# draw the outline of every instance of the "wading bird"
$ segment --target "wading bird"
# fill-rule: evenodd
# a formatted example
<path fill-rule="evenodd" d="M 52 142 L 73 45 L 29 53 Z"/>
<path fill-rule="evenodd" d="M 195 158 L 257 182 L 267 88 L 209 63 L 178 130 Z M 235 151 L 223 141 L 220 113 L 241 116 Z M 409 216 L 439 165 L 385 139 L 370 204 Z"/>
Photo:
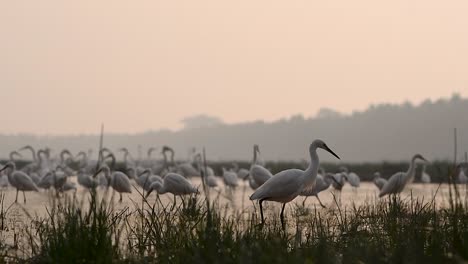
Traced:
<path fill-rule="evenodd" d="M 249 183 L 252 189 L 256 189 L 263 184 L 273 176 L 270 171 L 263 167 L 262 165 L 258 164 L 258 154 L 260 154 L 259 146 L 255 144 L 253 148 L 253 158 L 252 163 L 250 169 L 249 178 L 250 176 L 252 180 L 249 179 Z"/>
<path fill-rule="evenodd" d="M 223 178 L 225 186 L 231 189 L 235 189 L 238 185 L 238 178 L 236 173 L 232 171 L 230 171 L 226 170 L 223 166 L 222 171 L 223 169 Z"/>
<path fill-rule="evenodd" d="M 34 191 L 38 192 L 38 188 L 27 174 L 21 171 L 17 171 L 16 168 L 15 163 L 11 162 L 8 162 L 0 171 L 1 172 L 7 169 L 11 169 L 7 172 L 7 174 L 9 182 L 12 186 L 16 188 L 16 196 L 15 203 L 17 203 L 18 196 L 18 192 L 21 191 L 23 192 L 24 203 L 26 203 L 26 200 L 25 191 Z"/>
<path fill-rule="evenodd" d="M 421 175 L 421 182 L 424 183 L 431 183 L 431 179 L 430 175 L 426 172 L 426 164 L 423 164 Z"/>
<path fill-rule="evenodd" d="M 151 194 L 153 190 L 156 190 L 158 194 L 170 193 L 174 195 L 174 203 L 173 207 L 175 206 L 176 200 L 176 196 L 186 195 L 194 193 L 198 193 L 198 189 L 195 187 L 185 178 L 182 175 L 174 173 L 169 173 L 163 178 L 163 183 L 156 181 L 151 184 L 150 189 L 146 195 L 146 198 Z"/>
<path fill-rule="evenodd" d="M 300 195 L 306 197 L 303 201 L 303 206 L 305 206 L 305 202 L 309 196 L 315 196 L 319 202 L 322 207 L 325 208 L 325 207 L 317 195 L 321 192 L 328 189 L 331 184 L 331 183 L 335 181 L 335 178 L 330 174 L 326 174 L 323 170 L 321 173 L 317 175 L 316 182 L 313 188 L 311 189 L 306 190 L 302 191 Z"/>
<path fill-rule="evenodd" d="M 421 160 L 427 162 L 427 161 L 421 154 L 415 154 L 411 160 L 409 168 L 407 172 L 399 172 L 391 176 L 385 185 L 384 185 L 379 194 L 379 197 L 382 197 L 388 194 L 396 194 L 402 192 L 405 187 L 408 183 L 412 182 L 414 178 L 416 170 L 416 160 Z"/>
<path fill-rule="evenodd" d="M 119 197 L 119 202 L 122 202 L 122 193 L 131 193 L 131 185 L 128 176 L 124 173 L 119 171 L 115 171 L 111 174 L 110 168 L 106 165 L 105 165 L 101 167 L 102 171 L 107 179 L 108 186 L 112 187 L 113 189 L 119 193 L 120 199 Z"/>
<path fill-rule="evenodd" d="M 304 171 L 299 169 L 290 169 L 279 172 L 268 180 L 261 186 L 250 196 L 250 200 L 259 200 L 260 211 L 261 213 L 262 224 L 264 223 L 263 210 L 262 205 L 263 201 L 273 201 L 283 203 L 280 217 L 283 228 L 284 226 L 284 209 L 286 204 L 294 199 L 302 192 L 314 188 L 319 166 L 319 158 L 317 152 L 317 148 L 324 149 L 339 159 L 339 157 L 321 140 L 317 139 L 312 142 L 309 147 L 310 161 L 308 168 Z"/>
<path fill-rule="evenodd" d="M 387 182 L 387 180 L 383 178 L 381 178 L 381 174 L 379 172 L 375 172 L 374 175 L 374 179 L 373 181 L 375 185 L 376 185 L 379 190 L 380 191 Z"/>

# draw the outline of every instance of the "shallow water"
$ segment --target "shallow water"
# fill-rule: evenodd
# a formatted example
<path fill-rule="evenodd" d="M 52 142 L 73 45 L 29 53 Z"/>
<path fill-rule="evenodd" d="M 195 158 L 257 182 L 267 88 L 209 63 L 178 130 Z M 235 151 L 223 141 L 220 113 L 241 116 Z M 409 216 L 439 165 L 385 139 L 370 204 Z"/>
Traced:
<path fill-rule="evenodd" d="M 5 195 L 3 204 L 4 209 L 11 207 L 8 215 L 11 217 L 16 217 L 20 215 L 27 215 L 44 217 L 48 214 L 46 208 L 51 206 L 54 195 L 53 191 L 27 192 L 26 196 L 27 201 L 24 205 L 21 191 L 18 197 L 18 203 L 14 203 L 16 192 L 14 188 L 11 187 L 0 191 Z M 337 192 L 331 187 L 327 190 L 320 193 L 319 196 L 323 204 L 328 208 L 336 206 L 337 203 L 342 205 L 342 207 L 358 206 L 364 203 L 371 203 L 378 200 L 378 189 L 373 183 L 367 182 L 362 182 L 359 188 L 354 188 L 349 185 L 345 185 L 341 193 Z M 249 200 L 249 196 L 253 193 L 247 182 L 240 182 L 240 185 L 234 190 L 225 189 L 222 183 L 222 179 L 218 178 L 219 187 L 210 190 L 210 199 L 219 198 L 220 205 L 226 205 L 234 211 L 243 210 L 252 210 L 254 206 L 253 202 Z M 449 186 L 446 184 L 413 184 L 407 186 L 402 195 L 403 199 L 417 199 L 428 202 L 435 198 L 436 205 L 440 207 L 448 206 L 449 194 Z M 136 183 L 132 181 L 133 189 L 131 194 L 123 194 L 123 203 L 118 203 L 119 195 L 115 193 L 113 199 L 116 209 L 128 207 L 133 208 L 137 205 L 141 205 L 142 198 L 141 195 L 142 189 L 138 187 Z M 65 195 L 71 196 L 76 195 L 78 202 L 90 195 L 89 192 L 77 184 L 78 189 L 75 194 L 72 190 Z M 320 207 L 320 205 L 315 197 L 310 197 L 306 200 L 305 207 Z M 174 202 L 172 194 L 165 194 L 159 196 L 164 205 Z M 200 178 L 191 178 L 190 180 L 195 186 L 199 186 L 199 190 L 203 195 L 203 191 Z M 462 198 L 466 197 L 466 185 L 459 185 L 460 194 Z M 304 197 L 297 197 L 291 204 L 298 204 L 302 205 Z M 156 195 L 152 193 L 148 199 L 150 203 L 156 201 Z M 98 195 L 106 195 L 104 189 L 98 189 Z M 70 177 L 69 180 L 76 183 L 76 177 Z M 113 194 L 111 190 L 107 195 L 111 198 Z M 267 204 L 277 204 L 272 202 L 264 202 Z"/>

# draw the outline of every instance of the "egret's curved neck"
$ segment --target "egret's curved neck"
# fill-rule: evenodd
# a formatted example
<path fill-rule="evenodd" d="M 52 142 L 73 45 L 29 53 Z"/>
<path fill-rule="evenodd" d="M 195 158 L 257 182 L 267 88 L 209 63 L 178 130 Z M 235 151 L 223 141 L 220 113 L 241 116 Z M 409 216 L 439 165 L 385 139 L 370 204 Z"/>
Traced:
<path fill-rule="evenodd" d="M 311 148 L 309 152 L 310 152 L 310 162 L 308 168 L 305 170 L 304 175 L 304 184 L 307 185 L 313 184 L 314 181 L 317 175 L 319 167 L 319 158 L 315 148 Z"/>

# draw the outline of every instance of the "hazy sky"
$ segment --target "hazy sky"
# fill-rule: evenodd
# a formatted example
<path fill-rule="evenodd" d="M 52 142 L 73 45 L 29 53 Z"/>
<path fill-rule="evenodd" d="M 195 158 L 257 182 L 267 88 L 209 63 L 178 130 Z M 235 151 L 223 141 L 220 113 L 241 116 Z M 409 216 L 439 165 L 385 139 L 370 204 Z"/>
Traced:
<path fill-rule="evenodd" d="M 229 123 L 261 119 L 273 120 L 301 113 L 307 116 L 313 115 L 323 106 L 347 112 L 366 108 L 370 103 L 411 101 L 417 103 L 427 98 L 449 97 L 454 91 L 468 97 L 468 1 L 412 0 L 379 1 L 375 0 L 296 1 L 250 0 L 222 1 L 218 0 L 154 1 L 82 0 L 78 1 L 48 0 L 35 1 L 16 0 L 0 2 L 0 133 L 97 133 L 102 120 L 109 132 L 138 132 L 165 127 L 179 128 L 182 117 L 203 113 L 219 116 Z"/>

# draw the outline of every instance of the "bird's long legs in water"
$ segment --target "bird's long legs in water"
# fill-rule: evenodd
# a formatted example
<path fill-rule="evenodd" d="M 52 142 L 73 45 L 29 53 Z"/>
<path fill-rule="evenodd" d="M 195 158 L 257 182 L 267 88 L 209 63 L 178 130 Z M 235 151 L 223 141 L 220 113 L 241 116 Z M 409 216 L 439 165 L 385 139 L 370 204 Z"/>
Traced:
<path fill-rule="evenodd" d="M 17 203 L 18 195 L 19 190 L 17 188 L 16 195 L 15 203 Z"/>
<path fill-rule="evenodd" d="M 315 195 L 315 196 L 319 202 L 322 207 L 322 208 L 326 208 L 325 204 L 324 206 L 323 204 L 318 196 L 319 195 Z"/>
<path fill-rule="evenodd" d="M 122 198 L 122 193 L 119 193 L 120 197 L 119 201 L 121 204 L 123 199 Z"/>
<path fill-rule="evenodd" d="M 26 202 L 25 192 L 23 190 L 24 205 Z"/>

